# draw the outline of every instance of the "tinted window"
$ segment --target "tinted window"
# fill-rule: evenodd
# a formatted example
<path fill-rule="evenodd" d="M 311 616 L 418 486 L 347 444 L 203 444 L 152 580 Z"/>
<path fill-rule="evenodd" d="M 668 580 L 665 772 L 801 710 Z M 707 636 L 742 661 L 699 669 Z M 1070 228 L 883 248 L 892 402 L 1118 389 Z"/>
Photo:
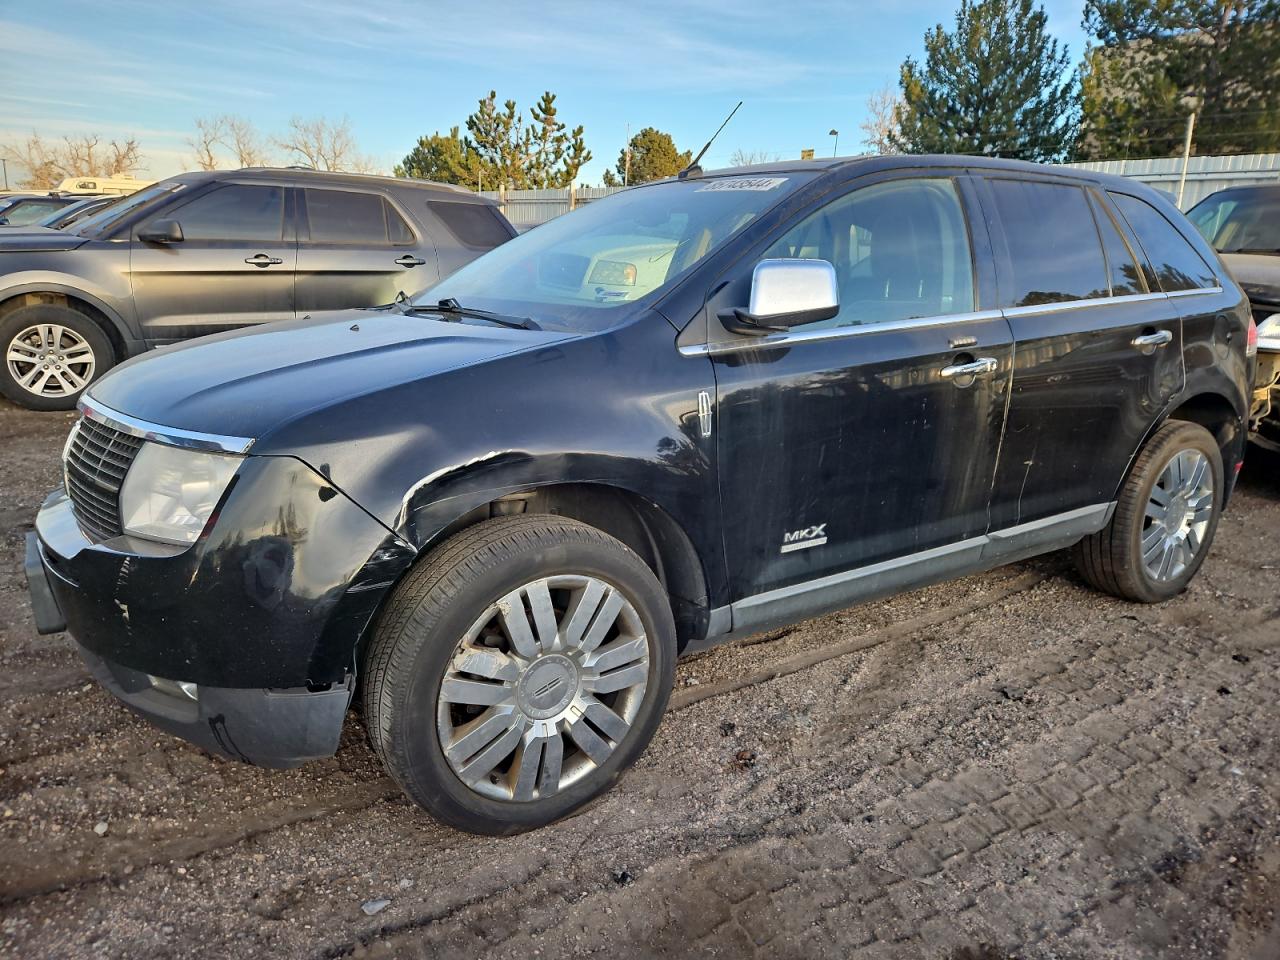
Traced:
<path fill-rule="evenodd" d="M 229 185 L 214 190 L 171 212 L 162 212 L 161 218 L 178 220 L 186 241 L 217 240 L 243 240 L 280 241 L 283 235 L 283 189 L 277 186 Z"/>
<path fill-rule="evenodd" d="M 306 189 L 305 193 L 311 240 L 315 242 L 362 244 L 387 244 L 388 238 L 383 200 L 380 195 L 342 191 Z"/>
<path fill-rule="evenodd" d="M 1012 180 L 990 180 L 989 184 L 1006 239 L 1012 275 L 1002 283 L 1001 300 L 1003 306 L 1024 306 L 1109 296 L 1106 264 L 1097 231 L 1084 191 L 1076 186 Z"/>
<path fill-rule="evenodd" d="M 1280 190 L 1228 190 L 1213 195 L 1201 202 L 1188 213 L 1188 218 L 1217 250 L 1228 253 L 1241 252 L 1280 253 Z"/>
<path fill-rule="evenodd" d="M 428 201 L 427 206 L 444 224 L 451 234 L 464 246 L 474 249 L 491 249 L 510 239 L 510 234 L 494 213 L 492 208 L 482 204 L 440 201 Z"/>
<path fill-rule="evenodd" d="M 1212 272 L 1192 246 L 1161 213 L 1145 201 L 1123 194 L 1111 194 L 1118 208 L 1136 235 L 1155 273 L 1159 288 L 1168 291 L 1213 287 L 1218 283 Z"/>
<path fill-rule="evenodd" d="M 66 201 L 46 198 L 19 201 L 0 214 L 11 225 L 25 225 L 33 223 L 53 210 L 58 209 L 66 205 Z"/>
<path fill-rule="evenodd" d="M 830 320 L 806 325 L 806 329 L 879 323 L 973 311 L 974 305 L 972 262 L 963 212 L 953 184 L 946 180 L 914 180 L 881 184 L 857 190 L 830 203 L 801 221 L 765 252 L 764 258 L 824 259 L 834 264 L 839 284 L 840 313 Z"/>
<path fill-rule="evenodd" d="M 397 211 L 387 202 L 385 208 L 388 232 L 391 242 L 397 244 L 406 244 L 414 242 L 414 237 L 408 225 Z"/>
<path fill-rule="evenodd" d="M 1143 272 L 1138 265 L 1138 260 L 1109 212 L 1097 196 L 1091 194 L 1090 201 L 1101 238 L 1109 272 L 1112 296 L 1139 294 L 1148 292 Z"/>

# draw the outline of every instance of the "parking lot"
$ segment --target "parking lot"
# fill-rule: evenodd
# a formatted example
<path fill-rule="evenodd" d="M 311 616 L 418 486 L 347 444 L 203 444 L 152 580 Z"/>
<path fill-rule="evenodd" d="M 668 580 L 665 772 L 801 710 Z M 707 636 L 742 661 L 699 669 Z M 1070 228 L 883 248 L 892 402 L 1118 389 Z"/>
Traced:
<path fill-rule="evenodd" d="M 21 569 L 22 541 L 42 496 L 59 481 L 58 453 L 72 418 L 0 405 L 0 551 L 0 954 L 20 957 L 675 956 L 979 958 L 1034 957 L 1213 957 L 1260 960 L 1280 955 L 1280 595 L 1280 461 L 1254 451 L 1206 566 L 1186 594 L 1161 607 L 1136 607 L 1087 590 L 1060 554 L 836 614 L 694 657 L 682 663 L 671 708 L 650 750 L 614 791 L 570 821 L 510 840 L 479 839 L 439 827 L 406 801 L 381 771 L 354 714 L 336 758 L 284 773 L 215 760 L 135 719 L 88 678 L 65 637 L 34 634 Z"/>

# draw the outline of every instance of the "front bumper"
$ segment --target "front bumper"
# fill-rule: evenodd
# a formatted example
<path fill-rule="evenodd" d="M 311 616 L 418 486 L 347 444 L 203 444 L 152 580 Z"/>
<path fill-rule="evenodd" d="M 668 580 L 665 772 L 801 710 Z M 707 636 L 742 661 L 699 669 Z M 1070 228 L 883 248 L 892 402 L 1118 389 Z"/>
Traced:
<path fill-rule="evenodd" d="M 124 537 L 96 543 L 79 528 L 71 502 L 60 490 L 45 500 L 27 544 L 26 567 L 37 627 L 42 633 L 69 629 L 93 675 L 119 699 L 161 727 L 217 754 L 283 768 L 335 752 L 351 693 L 358 642 L 386 592 L 412 560 L 414 552 L 302 462 L 286 457 L 251 457 L 246 460 L 210 527 L 192 547 L 176 547 Z"/>

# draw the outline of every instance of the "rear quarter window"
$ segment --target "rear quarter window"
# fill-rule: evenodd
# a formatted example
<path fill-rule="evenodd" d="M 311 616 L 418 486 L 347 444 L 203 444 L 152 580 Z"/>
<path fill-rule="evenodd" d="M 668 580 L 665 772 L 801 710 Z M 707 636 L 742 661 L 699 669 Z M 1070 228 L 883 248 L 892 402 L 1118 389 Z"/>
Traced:
<path fill-rule="evenodd" d="M 1212 270 L 1185 237 L 1154 207 L 1145 201 L 1125 194 L 1110 193 L 1112 200 L 1137 237 L 1148 259 L 1153 273 L 1152 284 L 1165 292 L 1216 287 L 1218 282 Z"/>
<path fill-rule="evenodd" d="M 510 234 L 490 206 L 484 204 L 428 200 L 427 207 L 443 224 L 448 231 L 460 244 L 471 249 L 487 250 L 500 245 L 510 238 Z"/>

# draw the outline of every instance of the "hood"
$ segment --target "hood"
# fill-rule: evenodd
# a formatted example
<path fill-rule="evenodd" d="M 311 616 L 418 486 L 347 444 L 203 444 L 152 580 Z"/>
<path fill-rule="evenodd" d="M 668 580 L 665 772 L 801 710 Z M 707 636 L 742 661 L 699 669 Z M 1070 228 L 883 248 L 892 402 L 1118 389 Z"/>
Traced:
<path fill-rule="evenodd" d="M 0 227 L 0 254 L 7 252 L 27 252 L 64 251 L 76 249 L 88 242 L 88 238 L 46 227 L 28 226 Z M 0 270 L 5 269 L 0 264 Z"/>
<path fill-rule="evenodd" d="M 569 337 L 563 332 L 517 330 L 468 322 L 448 322 L 421 315 L 407 315 L 384 309 L 331 312 L 318 318 L 282 322 L 206 337 L 150 352 L 116 367 L 88 390 L 89 398 L 126 415 L 170 427 L 213 434 L 260 439 L 289 422 L 353 399 L 523 350 L 543 347 Z"/>
<path fill-rule="evenodd" d="M 1226 253 L 1220 255 L 1233 277 L 1251 300 L 1280 304 L 1280 255 L 1258 254 L 1236 254 Z"/>

